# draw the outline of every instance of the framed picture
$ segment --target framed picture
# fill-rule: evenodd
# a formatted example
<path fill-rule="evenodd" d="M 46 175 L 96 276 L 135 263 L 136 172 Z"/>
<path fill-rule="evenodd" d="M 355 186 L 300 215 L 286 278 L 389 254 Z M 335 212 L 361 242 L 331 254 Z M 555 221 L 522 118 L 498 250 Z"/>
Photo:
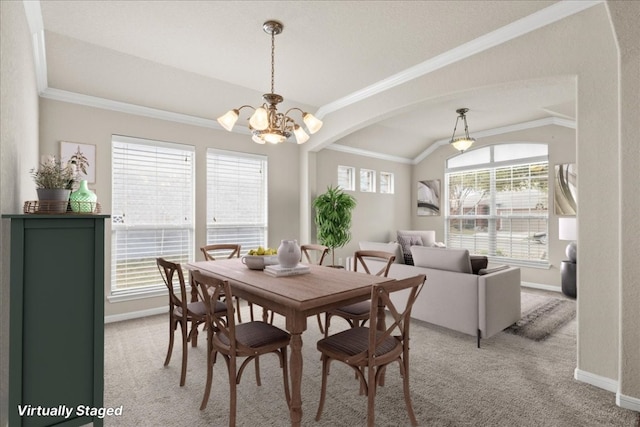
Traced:
<path fill-rule="evenodd" d="M 569 164 L 561 164 L 555 165 L 554 195 L 555 215 L 567 215 L 571 216 L 576 215 L 577 209 L 577 169 L 576 164 L 573 163 Z"/>
<path fill-rule="evenodd" d="M 88 183 L 95 183 L 96 159 L 96 145 L 61 141 L 61 153 L 60 158 L 62 162 L 69 162 L 76 165 L 79 178 L 79 180 L 87 180 Z"/>
<path fill-rule="evenodd" d="M 417 216 L 440 216 L 440 180 L 436 179 L 437 180 L 426 180 L 418 182 L 417 193 Z"/>

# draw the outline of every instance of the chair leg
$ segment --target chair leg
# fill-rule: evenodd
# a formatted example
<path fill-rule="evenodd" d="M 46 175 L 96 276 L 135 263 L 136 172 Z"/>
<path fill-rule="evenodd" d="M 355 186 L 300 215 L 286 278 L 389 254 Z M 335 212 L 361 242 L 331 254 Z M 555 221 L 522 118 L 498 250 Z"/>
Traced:
<path fill-rule="evenodd" d="M 284 385 L 285 396 L 287 404 L 290 409 L 291 402 L 291 398 L 289 386 L 288 370 L 287 351 L 287 346 L 281 348 L 282 362 Z"/>
<path fill-rule="evenodd" d="M 372 365 L 367 368 L 368 372 L 368 381 L 367 379 L 368 387 L 368 391 L 367 395 L 368 399 L 367 406 L 367 423 L 368 427 L 375 427 L 375 405 L 376 383 L 376 370 Z"/>
<path fill-rule="evenodd" d="M 319 329 L 321 334 L 324 334 L 324 329 L 322 323 L 320 314 L 317 314 L 317 318 Z"/>
<path fill-rule="evenodd" d="M 181 370 L 180 387 L 184 386 L 186 378 L 187 363 L 188 357 L 188 342 L 187 327 L 186 320 L 180 322 L 181 326 L 182 336 L 182 365 Z"/>
<path fill-rule="evenodd" d="M 318 421 L 320 420 L 323 408 L 325 401 L 328 372 L 329 358 L 323 354 L 322 357 L 322 373 L 321 394 L 319 404 L 315 420 Z"/>
<path fill-rule="evenodd" d="M 237 313 L 238 323 L 242 323 L 241 313 L 240 306 L 240 300 L 238 297 L 234 297 L 236 301 L 236 309 Z"/>
<path fill-rule="evenodd" d="M 206 407 L 209 399 L 212 382 L 212 373 L 213 365 L 215 362 L 216 354 L 212 354 L 212 350 L 208 349 L 207 360 L 207 377 L 203 399 L 201 403 L 200 410 L 204 410 Z"/>
<path fill-rule="evenodd" d="M 229 414 L 229 427 L 235 427 L 236 423 L 236 417 L 237 395 L 236 362 L 236 358 L 231 355 L 228 366 L 229 372 L 230 397 Z"/>
<path fill-rule="evenodd" d="M 165 359 L 164 366 L 167 366 L 169 363 L 171 358 L 173 346 L 174 344 L 174 338 L 175 330 L 177 326 L 177 322 L 175 320 L 171 319 L 170 318 L 169 327 L 169 342 L 167 354 Z"/>
<path fill-rule="evenodd" d="M 410 393 L 409 384 L 409 369 L 408 362 L 404 358 L 401 364 L 401 370 L 403 381 L 403 387 L 406 406 L 407 406 L 407 410 L 412 426 L 417 426 L 418 424 L 413 410 Z"/>
<path fill-rule="evenodd" d="M 260 371 L 260 366 L 259 361 L 260 357 L 258 355 L 254 360 L 255 368 L 256 382 L 257 386 L 261 386 Z"/>

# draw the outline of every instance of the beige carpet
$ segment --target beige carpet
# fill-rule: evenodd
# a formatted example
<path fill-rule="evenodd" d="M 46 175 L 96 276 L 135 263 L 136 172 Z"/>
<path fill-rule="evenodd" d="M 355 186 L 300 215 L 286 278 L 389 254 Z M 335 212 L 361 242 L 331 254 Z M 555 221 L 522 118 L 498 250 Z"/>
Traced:
<path fill-rule="evenodd" d="M 521 299 L 521 308 L 522 318 L 504 331 L 537 341 L 541 341 L 546 339 L 576 316 L 576 304 L 574 300 L 563 298 L 558 298 L 528 293 L 523 293 Z"/>
<path fill-rule="evenodd" d="M 504 332 L 483 341 L 481 350 L 476 348 L 475 338 L 419 322 L 413 323 L 411 354 L 411 388 L 416 415 L 421 426 L 618 426 L 637 427 L 638 413 L 616 407 L 614 394 L 574 380 L 573 375 L 576 363 L 576 321 L 571 320 L 544 341 L 538 342 Z M 199 411 L 205 380 L 205 343 L 201 340 L 197 348 L 190 348 L 186 386 L 179 387 L 181 349 L 176 347 L 169 367 L 163 367 L 168 337 L 168 323 L 165 315 L 105 325 L 105 406 L 123 406 L 123 416 L 105 418 L 105 426 L 226 426 L 228 422 L 228 385 L 225 365 L 220 361 L 214 368 L 214 383 L 207 410 Z M 358 394 L 358 385 L 349 369 L 335 362 L 332 366 L 323 418 L 319 423 L 314 420 L 320 389 L 320 363 L 315 343 L 320 337 L 315 318 L 309 318 L 309 330 L 304 333 L 303 426 L 361 426 L 366 424 L 366 399 Z M 261 358 L 262 387 L 256 386 L 252 370 L 246 372 L 238 391 L 238 426 L 289 426 L 288 412 L 282 388 L 282 378 L 275 356 Z M 407 426 L 408 422 L 397 367 L 388 369 L 386 386 L 379 390 L 376 400 L 376 426 Z M 336 332 L 341 324 L 337 320 L 331 329 Z M 276 323 L 282 326 L 282 318 L 276 315 Z"/>

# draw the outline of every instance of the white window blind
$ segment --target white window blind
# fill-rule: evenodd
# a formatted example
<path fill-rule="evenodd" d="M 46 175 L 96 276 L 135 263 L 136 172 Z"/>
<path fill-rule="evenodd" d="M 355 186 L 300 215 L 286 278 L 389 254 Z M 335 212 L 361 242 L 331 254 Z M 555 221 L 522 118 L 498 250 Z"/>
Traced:
<path fill-rule="evenodd" d="M 374 170 L 364 169 L 360 169 L 360 192 L 376 192 L 376 173 Z"/>
<path fill-rule="evenodd" d="M 338 174 L 338 187 L 346 191 L 355 191 L 355 168 L 348 166 L 338 166 L 337 172 Z"/>
<path fill-rule="evenodd" d="M 241 244 L 243 254 L 259 246 L 266 247 L 268 226 L 267 213 L 268 209 L 267 176 L 267 157 L 263 156 L 210 149 L 207 152 L 207 244 L 228 243 L 236 243 Z"/>
<path fill-rule="evenodd" d="M 193 259 L 194 209 L 194 148 L 191 146 L 119 136 L 113 136 L 112 141 L 112 293 L 138 291 L 151 288 L 165 288 L 156 265 L 156 257 L 163 257 L 171 261 L 183 263 Z"/>
<path fill-rule="evenodd" d="M 512 152 L 510 161 L 496 161 L 492 146 L 483 149 L 491 148 L 489 163 L 485 157 L 482 165 L 458 167 L 453 171 L 446 174 L 447 198 L 446 232 L 447 248 L 465 248 L 475 254 L 485 254 L 499 261 L 517 261 L 524 265 L 548 265 L 548 206 L 549 200 L 548 189 L 549 175 L 548 162 L 537 156 L 533 158 L 527 157 L 519 159 Z M 522 155 L 530 154 L 530 150 L 521 150 Z M 460 165 L 460 161 L 454 161 L 453 164 Z M 501 146 L 503 152 L 507 147 Z"/>
<path fill-rule="evenodd" d="M 380 193 L 385 194 L 394 194 L 394 174 L 389 172 L 380 172 Z"/>

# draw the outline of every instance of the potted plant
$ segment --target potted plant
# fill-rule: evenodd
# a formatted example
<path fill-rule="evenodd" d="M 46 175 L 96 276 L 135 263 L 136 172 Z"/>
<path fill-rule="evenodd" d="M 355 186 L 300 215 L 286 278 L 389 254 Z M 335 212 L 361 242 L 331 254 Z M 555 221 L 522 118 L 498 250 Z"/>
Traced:
<path fill-rule="evenodd" d="M 351 239 L 350 229 L 351 225 L 352 211 L 356 207 L 356 202 L 355 198 L 336 187 L 329 186 L 326 192 L 316 197 L 312 204 L 315 209 L 315 222 L 317 229 L 317 236 L 319 243 L 330 248 L 332 259 L 332 266 L 336 266 L 335 261 L 335 249 L 342 247 L 348 243 Z"/>
<path fill-rule="evenodd" d="M 39 201 L 39 211 L 58 212 L 65 212 L 68 208 L 66 202 L 69 198 L 75 178 L 75 173 L 74 169 L 71 165 L 60 162 L 53 156 L 49 156 L 46 160 L 41 163 L 38 169 L 32 169 L 31 174 L 35 183 Z"/>

